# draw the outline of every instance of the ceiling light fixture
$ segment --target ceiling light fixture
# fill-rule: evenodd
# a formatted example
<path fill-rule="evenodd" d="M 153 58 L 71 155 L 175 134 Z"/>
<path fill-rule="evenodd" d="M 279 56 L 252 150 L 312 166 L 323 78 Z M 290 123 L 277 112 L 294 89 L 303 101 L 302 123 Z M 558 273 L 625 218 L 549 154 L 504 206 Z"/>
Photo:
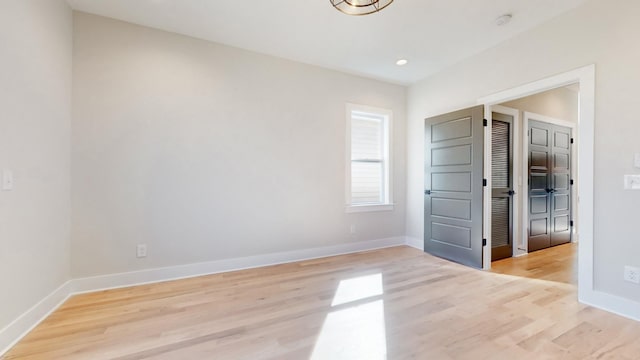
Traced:
<path fill-rule="evenodd" d="M 401 66 L 403 66 L 407 64 L 408 62 L 408 60 L 404 59 L 400 59 L 396 61 L 396 65 Z"/>
<path fill-rule="evenodd" d="M 379 11 L 385 8 L 393 2 L 393 0 L 330 0 L 331 4 L 338 10 L 346 14 L 351 15 L 365 15 L 374 13 Z"/>

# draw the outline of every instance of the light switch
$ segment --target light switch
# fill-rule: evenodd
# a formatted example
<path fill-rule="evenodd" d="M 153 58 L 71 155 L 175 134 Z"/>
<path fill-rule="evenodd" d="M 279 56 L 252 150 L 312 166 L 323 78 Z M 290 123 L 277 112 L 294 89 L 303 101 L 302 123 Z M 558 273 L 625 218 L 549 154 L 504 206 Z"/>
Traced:
<path fill-rule="evenodd" d="M 640 190 L 640 175 L 625 175 L 624 178 L 624 188 L 627 190 Z"/>
<path fill-rule="evenodd" d="M 11 170 L 6 170 L 6 169 L 2 171 L 2 190 L 7 191 L 9 191 L 13 189 L 13 174 Z"/>
<path fill-rule="evenodd" d="M 634 157 L 634 167 L 639 168 L 640 168 L 640 153 L 636 153 Z"/>

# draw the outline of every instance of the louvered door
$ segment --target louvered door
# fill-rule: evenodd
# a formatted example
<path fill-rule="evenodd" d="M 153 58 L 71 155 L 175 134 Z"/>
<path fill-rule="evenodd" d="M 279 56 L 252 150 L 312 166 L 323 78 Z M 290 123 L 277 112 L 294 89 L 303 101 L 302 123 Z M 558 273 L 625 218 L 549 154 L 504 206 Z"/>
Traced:
<path fill-rule="evenodd" d="M 492 193 L 491 227 L 492 261 L 498 260 L 512 256 L 513 250 L 513 196 L 515 193 L 513 190 L 512 167 L 513 152 L 512 147 L 512 138 L 513 116 L 493 112 L 492 117 Z"/>

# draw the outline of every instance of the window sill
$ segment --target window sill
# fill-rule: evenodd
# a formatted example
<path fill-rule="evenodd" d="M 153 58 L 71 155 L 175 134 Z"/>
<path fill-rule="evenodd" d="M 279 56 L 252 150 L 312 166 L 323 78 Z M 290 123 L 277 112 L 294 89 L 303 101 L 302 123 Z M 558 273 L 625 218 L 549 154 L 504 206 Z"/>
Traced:
<path fill-rule="evenodd" d="M 373 205 L 347 205 L 345 209 L 346 213 L 372 212 L 389 211 L 394 211 L 394 204 L 375 204 Z"/>

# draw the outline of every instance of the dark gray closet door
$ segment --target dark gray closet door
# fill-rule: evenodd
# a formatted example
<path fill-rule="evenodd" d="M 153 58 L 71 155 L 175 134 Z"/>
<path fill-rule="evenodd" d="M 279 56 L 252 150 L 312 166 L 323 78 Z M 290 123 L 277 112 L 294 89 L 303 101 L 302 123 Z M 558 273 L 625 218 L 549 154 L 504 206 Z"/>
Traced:
<path fill-rule="evenodd" d="M 491 254 L 492 261 L 511 257 L 513 253 L 513 194 L 514 196 L 512 173 L 513 164 L 512 133 L 513 116 L 493 112 L 492 117 L 492 182 L 491 241 L 492 245 Z"/>
<path fill-rule="evenodd" d="M 425 124 L 425 230 L 424 247 L 426 252 L 466 265 L 478 268 L 482 268 L 482 246 L 483 175 L 484 129 L 483 124 L 484 106 L 479 106 L 426 119 Z"/>
<path fill-rule="evenodd" d="M 551 207 L 551 246 L 567 243 L 571 242 L 571 223 L 572 211 L 571 206 L 572 202 L 571 193 L 571 144 L 572 132 L 571 128 L 564 127 L 555 125 L 552 130 L 552 169 L 550 201 Z"/>
<path fill-rule="evenodd" d="M 533 120 L 529 120 L 529 214 L 529 231 L 528 248 L 529 252 L 569 242 L 571 242 L 571 129 L 569 128 Z"/>

